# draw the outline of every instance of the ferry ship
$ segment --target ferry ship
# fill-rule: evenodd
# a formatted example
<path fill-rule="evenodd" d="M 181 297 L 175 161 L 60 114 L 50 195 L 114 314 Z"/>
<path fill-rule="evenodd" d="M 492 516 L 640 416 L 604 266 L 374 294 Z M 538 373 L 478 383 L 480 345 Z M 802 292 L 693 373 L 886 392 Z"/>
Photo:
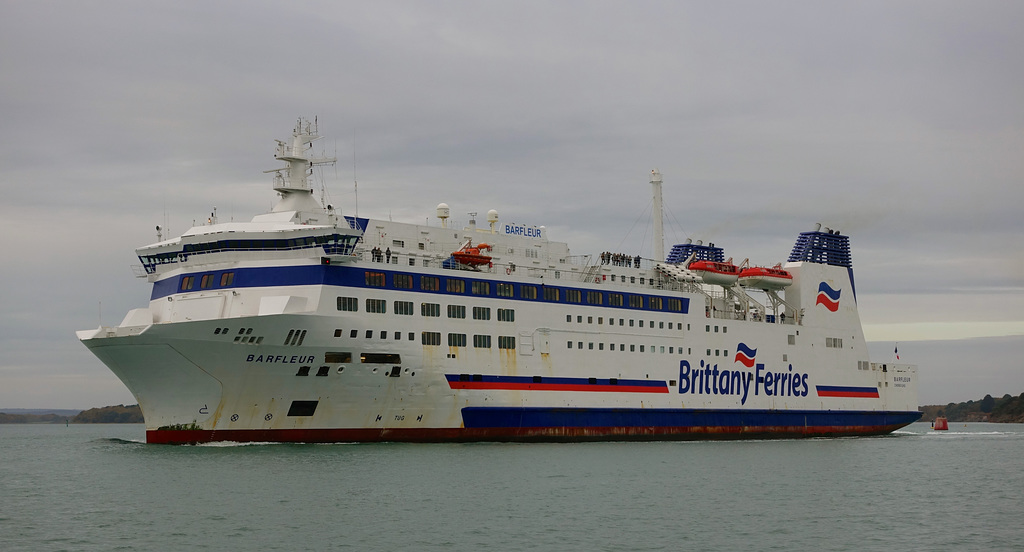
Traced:
<path fill-rule="evenodd" d="M 800 233 L 786 263 L 771 267 L 735 265 L 720 246 L 698 242 L 679 244 L 664 254 L 661 215 L 661 174 L 652 170 L 654 259 L 610 252 L 575 256 L 566 243 L 551 240 L 545 227 L 504 221 L 491 209 L 483 226 L 449 224 L 449 206 L 438 205 L 436 223 L 405 223 L 346 215 L 316 199 L 309 177 L 313 168 L 336 160 L 314 153 L 317 124 L 300 118 L 289 142 L 277 141 L 276 157 L 285 166 L 270 170 L 279 199 L 271 211 L 246 222 L 219 222 L 215 216 L 177 237 L 138 248 L 139 275 L 153 285 L 149 305 L 129 311 L 119 325 L 76 332 L 80 340 L 125 383 L 142 408 L 149 443 L 262 442 L 659 440 L 882 435 L 918 420 L 916 365 L 871 362 L 859 319 L 848 235 L 824 227 Z"/>

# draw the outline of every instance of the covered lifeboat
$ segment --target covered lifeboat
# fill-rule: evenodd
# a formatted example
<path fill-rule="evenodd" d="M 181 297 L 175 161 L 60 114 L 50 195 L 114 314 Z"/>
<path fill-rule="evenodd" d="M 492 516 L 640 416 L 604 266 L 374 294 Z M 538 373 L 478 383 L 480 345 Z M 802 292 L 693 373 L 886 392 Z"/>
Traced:
<path fill-rule="evenodd" d="M 739 276 L 739 283 L 743 286 L 759 289 L 772 290 L 781 290 L 791 285 L 793 281 L 793 276 L 787 271 L 782 269 L 780 265 L 771 268 L 763 267 L 751 267 L 741 270 Z"/>
<path fill-rule="evenodd" d="M 705 283 L 714 285 L 731 286 L 737 282 L 740 274 L 739 268 L 730 262 L 720 262 L 705 260 L 692 261 L 687 268 L 702 279 Z"/>
<path fill-rule="evenodd" d="M 460 264 L 476 267 L 482 265 L 487 265 L 492 261 L 492 257 L 481 253 L 484 250 L 489 251 L 493 248 L 489 244 L 481 243 L 476 246 L 468 244 L 459 250 L 452 253 L 452 257 Z"/>

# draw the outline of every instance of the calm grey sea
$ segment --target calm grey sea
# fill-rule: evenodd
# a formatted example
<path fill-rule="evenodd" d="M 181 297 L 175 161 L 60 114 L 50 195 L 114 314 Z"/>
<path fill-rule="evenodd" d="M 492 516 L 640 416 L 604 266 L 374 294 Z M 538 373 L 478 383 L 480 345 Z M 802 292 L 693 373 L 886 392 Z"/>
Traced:
<path fill-rule="evenodd" d="M 1024 424 L 958 424 L 942 434 L 921 423 L 887 437 L 739 442 L 537 444 L 389 444 L 182 446 L 146 445 L 141 425 L 0 425 L 0 550 L 674 550 L 1005 550 L 1024 547 Z"/>

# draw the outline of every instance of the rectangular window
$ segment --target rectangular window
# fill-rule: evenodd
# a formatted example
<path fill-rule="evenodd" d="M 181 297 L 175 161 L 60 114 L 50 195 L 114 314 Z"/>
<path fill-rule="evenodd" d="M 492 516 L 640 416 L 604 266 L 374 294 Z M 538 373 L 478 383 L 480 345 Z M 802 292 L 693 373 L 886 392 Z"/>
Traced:
<path fill-rule="evenodd" d="M 421 315 L 425 317 L 440 317 L 440 304 L 425 303 L 421 303 Z"/>
<path fill-rule="evenodd" d="M 462 305 L 448 305 L 447 310 L 447 314 L 448 318 L 464 319 L 466 316 L 466 307 Z"/>
<path fill-rule="evenodd" d="M 491 348 L 491 335 L 473 335 L 473 346 L 476 348 Z"/>
<path fill-rule="evenodd" d="M 643 297 L 638 295 L 629 295 L 629 307 L 637 309 L 643 308 Z"/>
<path fill-rule="evenodd" d="M 498 349 L 515 349 L 515 336 L 498 336 Z"/>
<path fill-rule="evenodd" d="M 181 291 L 187 291 L 193 289 L 194 285 L 194 276 L 187 276 L 182 278 L 181 285 Z"/>
<path fill-rule="evenodd" d="M 465 293 L 465 281 L 460 279 L 453 279 L 449 278 L 446 282 L 446 288 L 448 292 L 453 293 Z"/>
<path fill-rule="evenodd" d="M 231 286 L 233 283 L 234 272 L 226 272 L 221 275 L 220 283 L 220 287 Z"/>
<path fill-rule="evenodd" d="M 465 347 L 467 342 L 466 334 L 448 333 L 448 343 L 449 347 Z"/>
<path fill-rule="evenodd" d="M 500 307 L 497 311 L 497 320 L 505 322 L 515 322 L 515 313 L 514 309 L 500 309 Z"/>
<path fill-rule="evenodd" d="M 404 248 L 404 240 L 393 240 L 392 246 L 400 248 Z"/>
<path fill-rule="evenodd" d="M 544 300 L 548 301 L 552 301 L 556 302 L 560 300 L 560 290 L 556 288 L 545 287 L 543 291 L 543 296 Z"/>
<path fill-rule="evenodd" d="M 352 363 L 352 352 L 325 352 L 325 363 Z"/>
<path fill-rule="evenodd" d="M 421 276 L 420 281 L 420 289 L 426 291 L 439 291 L 440 288 L 439 283 L 439 278 L 430 276 Z"/>
<path fill-rule="evenodd" d="M 603 305 L 603 293 L 596 291 L 587 291 L 587 303 L 591 305 Z"/>
<path fill-rule="evenodd" d="M 340 311 L 358 311 L 358 299 L 354 297 L 337 297 L 337 309 Z"/>
<path fill-rule="evenodd" d="M 537 299 L 538 294 L 536 286 L 530 285 L 521 285 L 520 292 L 521 298 L 526 299 Z"/>
<path fill-rule="evenodd" d="M 421 340 L 423 345 L 432 345 L 439 346 L 441 343 L 441 334 L 438 332 L 421 332 Z"/>
<path fill-rule="evenodd" d="M 660 297 L 649 297 L 649 306 L 650 310 L 656 310 L 660 311 L 663 310 L 663 299 Z"/>
<path fill-rule="evenodd" d="M 568 302 L 573 303 L 582 303 L 582 292 L 579 290 L 566 290 L 566 297 Z"/>
<path fill-rule="evenodd" d="M 619 307 L 623 306 L 623 295 L 616 293 L 610 293 L 609 296 L 609 305 Z"/>
<path fill-rule="evenodd" d="M 402 315 L 414 315 L 414 303 L 409 301 L 394 301 L 394 310 L 395 314 Z"/>
<path fill-rule="evenodd" d="M 211 288 L 213 284 L 214 278 L 212 274 L 204 274 L 201 279 L 200 289 L 206 289 Z"/>
<path fill-rule="evenodd" d="M 478 320 L 491 320 L 491 309 L 488 307 L 473 307 L 473 319 Z"/>
<path fill-rule="evenodd" d="M 682 312 L 682 303 L 680 299 L 668 299 L 668 310 L 671 312 Z"/>
<path fill-rule="evenodd" d="M 366 301 L 366 312 L 371 313 L 386 313 L 386 300 L 378 299 L 369 299 L 369 297 Z"/>
<path fill-rule="evenodd" d="M 471 284 L 471 293 L 475 295 L 483 295 L 485 296 L 490 295 L 490 283 L 488 282 L 473 281 Z"/>
<path fill-rule="evenodd" d="M 413 276 L 409 274 L 394 274 L 394 287 L 398 289 L 413 289 Z"/>
<path fill-rule="evenodd" d="M 360 363 L 377 364 L 401 364 L 401 359 L 399 354 L 387 353 L 362 353 L 360 356 Z"/>
<path fill-rule="evenodd" d="M 513 293 L 514 287 L 512 284 L 502 283 L 497 283 L 497 295 L 500 297 L 513 297 Z"/>
<path fill-rule="evenodd" d="M 365 284 L 370 287 L 385 287 L 385 273 L 368 271 L 365 274 Z"/>

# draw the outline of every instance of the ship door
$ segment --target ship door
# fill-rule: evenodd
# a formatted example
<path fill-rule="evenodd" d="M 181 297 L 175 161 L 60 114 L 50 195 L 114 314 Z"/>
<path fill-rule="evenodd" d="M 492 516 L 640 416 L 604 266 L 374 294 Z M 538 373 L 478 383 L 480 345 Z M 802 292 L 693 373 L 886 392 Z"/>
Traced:
<path fill-rule="evenodd" d="M 543 357 L 550 353 L 550 330 L 547 328 L 538 328 L 536 332 L 536 346 Z"/>
<path fill-rule="evenodd" d="M 525 356 L 531 356 L 534 352 L 534 333 L 520 332 L 518 354 Z"/>

